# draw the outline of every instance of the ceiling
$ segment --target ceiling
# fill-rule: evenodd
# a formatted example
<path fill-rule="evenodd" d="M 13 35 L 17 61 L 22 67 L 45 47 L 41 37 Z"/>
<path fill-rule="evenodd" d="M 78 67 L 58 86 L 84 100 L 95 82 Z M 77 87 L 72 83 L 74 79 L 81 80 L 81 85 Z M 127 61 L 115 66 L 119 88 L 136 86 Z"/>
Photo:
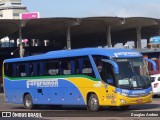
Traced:
<path fill-rule="evenodd" d="M 85 18 L 45 18 L 26 20 L 0 20 L 0 38 L 7 36 L 11 37 L 10 38 L 10 39 L 14 39 L 16 40 L 19 36 L 19 28 L 23 27 L 22 28 L 22 37 L 29 40 L 33 39 L 46 40 L 44 39 L 50 40 L 54 40 L 55 42 L 59 42 L 63 45 L 66 40 L 67 32 L 67 28 L 70 27 L 71 33 L 72 46 L 77 47 L 82 47 L 88 45 L 94 46 L 95 45 L 102 45 L 107 43 L 106 40 L 106 30 L 109 25 L 111 27 L 112 43 L 121 42 L 132 39 L 133 40 L 137 39 L 136 38 L 136 30 L 137 28 L 141 28 L 142 38 L 148 38 L 159 33 L 159 29 L 160 21 L 159 19 L 152 18 L 138 17 L 123 18 L 117 17 L 87 17 Z"/>

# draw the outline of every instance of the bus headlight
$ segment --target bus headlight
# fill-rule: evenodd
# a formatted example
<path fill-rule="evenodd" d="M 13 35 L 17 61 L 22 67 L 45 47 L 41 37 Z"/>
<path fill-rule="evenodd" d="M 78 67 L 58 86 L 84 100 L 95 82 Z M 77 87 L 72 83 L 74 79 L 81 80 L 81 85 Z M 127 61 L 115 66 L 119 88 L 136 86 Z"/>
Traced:
<path fill-rule="evenodd" d="M 123 103 L 126 103 L 126 101 L 122 99 L 119 100 Z"/>
<path fill-rule="evenodd" d="M 128 94 L 120 92 L 114 92 L 123 96 L 128 96 Z"/>
<path fill-rule="evenodd" d="M 119 93 L 123 96 L 129 96 L 125 93 Z"/>

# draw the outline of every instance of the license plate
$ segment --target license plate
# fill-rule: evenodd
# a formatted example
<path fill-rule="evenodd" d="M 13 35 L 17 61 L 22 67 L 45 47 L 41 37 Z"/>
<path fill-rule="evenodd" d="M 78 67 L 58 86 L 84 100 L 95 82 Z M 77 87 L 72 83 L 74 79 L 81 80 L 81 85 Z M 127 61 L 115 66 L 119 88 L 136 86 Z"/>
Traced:
<path fill-rule="evenodd" d="M 142 99 L 137 99 L 137 101 L 136 99 L 137 103 L 142 103 L 143 102 Z"/>

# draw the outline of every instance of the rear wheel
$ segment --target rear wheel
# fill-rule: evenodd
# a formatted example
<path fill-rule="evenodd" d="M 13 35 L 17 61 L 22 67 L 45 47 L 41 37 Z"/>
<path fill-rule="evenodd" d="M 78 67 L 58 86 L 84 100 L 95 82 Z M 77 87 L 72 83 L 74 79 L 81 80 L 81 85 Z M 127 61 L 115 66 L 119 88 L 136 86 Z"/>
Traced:
<path fill-rule="evenodd" d="M 24 100 L 24 108 L 28 109 L 32 109 L 34 107 L 32 98 L 30 94 L 26 94 L 28 95 L 25 95 Z"/>
<path fill-rule="evenodd" d="M 94 112 L 99 110 L 100 106 L 99 107 L 99 102 L 98 98 L 96 94 L 91 94 L 89 97 L 88 104 L 88 108 L 89 110 Z"/>

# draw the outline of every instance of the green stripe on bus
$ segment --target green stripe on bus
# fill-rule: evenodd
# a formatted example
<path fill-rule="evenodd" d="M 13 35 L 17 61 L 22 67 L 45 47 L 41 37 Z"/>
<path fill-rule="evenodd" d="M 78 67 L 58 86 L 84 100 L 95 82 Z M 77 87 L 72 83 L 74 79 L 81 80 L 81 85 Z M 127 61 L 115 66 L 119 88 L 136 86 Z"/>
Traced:
<path fill-rule="evenodd" d="M 85 75 L 62 75 L 58 76 L 43 76 L 29 77 L 12 77 L 4 76 L 4 77 L 9 79 L 12 80 L 21 80 L 34 79 L 38 79 L 51 78 L 75 78 L 73 77 L 77 78 L 75 77 L 87 78 L 94 81 L 101 81 L 99 79 L 95 78 Z"/>

